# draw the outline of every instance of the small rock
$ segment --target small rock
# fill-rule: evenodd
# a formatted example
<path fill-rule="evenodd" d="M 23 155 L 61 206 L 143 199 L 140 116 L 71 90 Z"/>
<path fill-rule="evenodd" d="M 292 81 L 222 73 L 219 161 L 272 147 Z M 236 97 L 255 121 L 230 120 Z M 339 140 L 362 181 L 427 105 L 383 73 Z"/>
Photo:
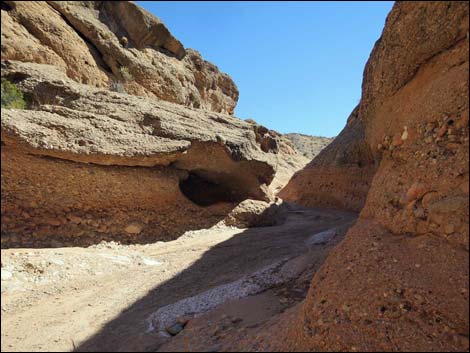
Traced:
<path fill-rule="evenodd" d="M 425 138 L 425 142 L 428 144 L 432 142 L 433 140 L 431 136 L 429 136 Z"/>
<path fill-rule="evenodd" d="M 60 226 L 61 224 L 60 220 L 55 218 L 50 218 L 45 221 L 45 223 L 46 223 L 53 226 Z"/>
<path fill-rule="evenodd" d="M 127 47 L 128 45 L 128 38 L 124 36 L 120 39 L 120 43 L 123 47 Z"/>
<path fill-rule="evenodd" d="M 460 189 L 465 195 L 469 195 L 469 183 L 470 182 L 466 181 L 464 182 L 460 185 Z"/>
<path fill-rule="evenodd" d="M 444 230 L 444 231 L 446 234 L 450 234 L 454 232 L 455 231 L 455 227 L 454 224 L 448 223 L 450 224 L 445 225 Z"/>
<path fill-rule="evenodd" d="M 125 227 L 124 231 L 129 234 L 140 234 L 142 230 L 143 226 L 137 223 L 132 223 Z"/>
<path fill-rule="evenodd" d="M 82 222 L 82 218 L 74 215 L 68 215 L 68 218 L 72 223 L 79 224 Z"/>
<path fill-rule="evenodd" d="M 437 134 L 438 137 L 442 137 L 446 134 L 447 130 L 447 126 L 445 125 L 443 125 L 439 130 Z"/>
<path fill-rule="evenodd" d="M 418 182 L 414 182 L 406 194 L 406 202 L 408 203 L 412 201 L 417 200 L 424 196 L 426 194 L 427 190 L 426 186 L 423 184 Z"/>
<path fill-rule="evenodd" d="M 166 331 L 171 335 L 174 336 L 181 332 L 184 328 L 184 325 L 180 323 L 176 323 L 171 326 L 167 328 L 166 327 Z"/>
<path fill-rule="evenodd" d="M 429 192 L 423 197 L 422 202 L 423 207 L 428 208 L 433 201 L 437 200 L 439 196 L 437 192 Z"/>
<path fill-rule="evenodd" d="M 454 151 L 458 150 L 460 146 L 460 144 L 456 143 L 447 143 L 445 147 L 447 150 Z"/>
<path fill-rule="evenodd" d="M 404 141 L 408 139 L 408 130 L 406 126 L 404 127 L 404 131 L 401 136 L 401 141 L 402 139 Z"/>

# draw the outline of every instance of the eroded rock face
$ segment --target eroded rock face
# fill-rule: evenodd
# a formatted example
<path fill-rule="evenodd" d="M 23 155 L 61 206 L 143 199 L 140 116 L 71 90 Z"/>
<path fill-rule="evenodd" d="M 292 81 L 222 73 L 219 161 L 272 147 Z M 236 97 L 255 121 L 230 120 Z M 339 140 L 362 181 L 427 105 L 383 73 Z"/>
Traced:
<path fill-rule="evenodd" d="M 342 208 L 356 211 L 360 211 L 364 204 L 376 166 L 368 145 L 365 140 L 363 123 L 357 114 L 357 107 L 349 117 L 347 125 L 344 130 L 303 169 L 295 173 L 287 185 L 279 194 L 283 199 L 309 206 L 316 206 Z"/>
<path fill-rule="evenodd" d="M 297 133 L 289 133 L 283 135 L 290 140 L 297 150 L 298 150 L 306 157 L 311 160 L 315 157 L 326 147 L 335 139 L 333 138 L 324 137 L 318 136 L 314 136 Z"/>
<path fill-rule="evenodd" d="M 294 147 L 292 143 L 286 135 L 279 134 L 278 132 L 269 129 L 257 123 L 251 119 L 246 119 L 245 121 L 251 124 L 255 133 L 256 140 L 260 145 L 262 151 L 273 154 L 275 155 L 276 173 L 273 180 L 270 185 L 270 188 L 276 196 L 289 181 L 295 173 L 305 167 L 309 161 L 307 157 L 303 155 L 302 151 Z"/>
<path fill-rule="evenodd" d="M 220 221 L 238 202 L 247 198 L 270 201 L 273 193 L 268 187 L 273 179 L 278 157 L 277 150 L 264 152 L 253 125 L 228 115 L 189 108 L 166 102 L 113 92 L 77 83 L 67 77 L 54 66 L 5 60 L 2 64 L 2 76 L 16 83 L 23 92 L 31 110 L 2 110 L 2 246 L 49 244 L 71 241 L 80 245 L 105 239 L 110 239 L 134 242 L 177 237 L 184 230 L 207 227 Z"/>
<path fill-rule="evenodd" d="M 229 76 L 220 72 L 216 66 L 202 59 L 199 53 L 191 49 L 187 49 L 172 35 L 161 21 L 132 2 L 122 1 L 113 2 L 105 1 L 44 1 L 40 2 L 4 1 L 2 7 L 1 58 L 29 62 L 54 65 L 72 79 L 78 82 L 98 87 L 111 87 L 118 81 L 129 94 L 153 97 L 188 106 L 218 112 L 233 114 L 238 98 L 238 89 Z"/>
<path fill-rule="evenodd" d="M 375 46 L 365 69 L 361 101 L 341 135 L 304 170 L 300 172 L 281 193 L 288 199 L 308 204 L 331 205 L 362 210 L 358 221 L 313 279 L 307 299 L 298 311 L 278 320 L 277 328 L 256 336 L 257 348 L 313 351 L 372 350 L 457 350 L 468 350 L 469 312 L 469 266 L 468 200 L 469 166 L 468 80 L 469 76 L 468 2 L 397 2 L 388 17 L 382 36 Z M 340 191 L 334 198 L 326 191 Z M 344 137 L 345 148 L 339 142 Z"/>

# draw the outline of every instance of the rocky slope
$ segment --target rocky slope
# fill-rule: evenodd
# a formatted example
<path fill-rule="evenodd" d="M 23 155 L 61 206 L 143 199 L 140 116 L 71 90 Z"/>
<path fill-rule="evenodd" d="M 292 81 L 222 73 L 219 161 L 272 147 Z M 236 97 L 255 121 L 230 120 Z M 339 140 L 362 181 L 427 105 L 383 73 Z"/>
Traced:
<path fill-rule="evenodd" d="M 303 134 L 295 133 L 289 133 L 283 135 L 292 142 L 296 149 L 302 153 L 305 157 L 311 160 L 320 153 L 320 151 L 329 145 L 335 138 L 331 138 L 316 136 L 312 136 Z"/>
<path fill-rule="evenodd" d="M 2 1 L 1 42 L 1 56 L 3 61 L 7 59 L 53 65 L 72 79 L 78 82 L 99 87 L 119 87 L 131 94 L 152 97 L 192 107 L 218 112 L 233 114 L 238 98 L 238 89 L 229 76 L 220 72 L 216 66 L 204 60 L 199 53 L 191 49 L 187 49 L 172 35 L 161 21 L 132 2 L 124 1 L 111 2 L 107 1 Z"/>

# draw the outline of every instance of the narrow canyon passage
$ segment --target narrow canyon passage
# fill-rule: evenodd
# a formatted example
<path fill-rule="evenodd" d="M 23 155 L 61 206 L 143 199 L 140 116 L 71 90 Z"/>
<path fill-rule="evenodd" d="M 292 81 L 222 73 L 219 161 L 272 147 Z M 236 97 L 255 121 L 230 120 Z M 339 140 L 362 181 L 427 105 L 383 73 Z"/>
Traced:
<path fill-rule="evenodd" d="M 215 312 L 224 317 L 225 305 L 236 305 L 237 301 L 262 300 L 266 305 L 256 305 L 248 314 L 241 310 L 235 324 L 250 329 L 304 299 L 312 275 L 323 261 L 331 247 L 339 241 L 356 217 L 354 213 L 332 210 L 303 208 L 291 206 L 287 210 L 287 221 L 279 226 L 242 229 L 218 225 L 208 229 L 187 232 L 177 240 L 165 243 L 126 246 L 113 243 L 104 243 L 86 248 L 24 249 L 2 249 L 2 351 L 44 351 L 59 350 L 100 351 L 155 350 L 173 338 L 165 337 L 158 329 L 150 330 L 149 319 L 160 308 L 177 303 L 182 300 L 231 283 L 251 275 L 280 261 L 288 264 L 285 282 L 262 277 L 275 273 L 262 272 L 251 278 L 265 284 L 252 292 L 252 299 L 244 298 L 241 292 L 239 298 L 221 306 Z M 315 238 L 317 234 L 334 228 L 336 236 L 332 240 Z M 208 295 L 203 305 L 211 305 L 212 296 Z"/>

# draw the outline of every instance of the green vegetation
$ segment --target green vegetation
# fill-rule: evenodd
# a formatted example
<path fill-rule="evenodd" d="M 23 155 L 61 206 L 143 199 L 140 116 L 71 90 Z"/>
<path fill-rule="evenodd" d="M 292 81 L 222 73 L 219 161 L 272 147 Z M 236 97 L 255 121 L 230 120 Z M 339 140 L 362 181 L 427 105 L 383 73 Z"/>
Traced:
<path fill-rule="evenodd" d="M 3 78 L 1 80 L 1 108 L 18 109 L 25 109 L 26 105 L 23 97 L 23 93 L 16 87 L 16 85 Z"/>
<path fill-rule="evenodd" d="M 126 82 L 133 81 L 134 79 L 134 78 L 131 73 L 130 73 L 128 68 L 125 66 L 121 66 L 119 69 L 120 74 L 123 81 Z"/>

